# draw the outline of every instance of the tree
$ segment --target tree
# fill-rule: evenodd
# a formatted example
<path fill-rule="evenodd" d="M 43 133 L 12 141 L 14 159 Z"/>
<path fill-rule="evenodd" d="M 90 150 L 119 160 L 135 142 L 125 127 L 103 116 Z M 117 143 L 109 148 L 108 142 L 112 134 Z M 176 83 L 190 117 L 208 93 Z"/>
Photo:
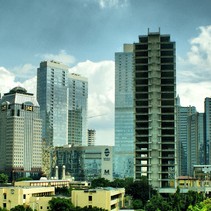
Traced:
<path fill-rule="evenodd" d="M 110 181 L 104 178 L 100 178 L 92 180 L 91 185 L 92 188 L 101 187 L 106 187 L 110 186 Z"/>
<path fill-rule="evenodd" d="M 144 204 L 150 199 L 152 195 L 156 194 L 156 192 L 148 183 L 148 181 L 146 177 L 141 177 L 141 179 L 134 182 L 130 185 L 129 185 L 127 190 L 127 194 L 131 195 L 133 198 L 134 199 L 140 199 Z"/>
<path fill-rule="evenodd" d="M 58 198 L 53 198 L 49 201 L 49 205 L 50 207 L 49 211 L 66 211 L 73 210 L 74 207 L 70 200 L 70 199 L 63 198 L 57 197 Z"/>
<path fill-rule="evenodd" d="M 2 173 L 0 175 L 0 183 L 7 183 L 8 181 L 8 176 L 6 174 Z"/>
<path fill-rule="evenodd" d="M 137 199 L 136 199 L 134 200 L 133 200 L 132 204 L 134 209 L 139 209 L 143 207 L 143 204 L 141 200 Z"/>
<path fill-rule="evenodd" d="M 15 207 L 10 209 L 10 211 L 33 211 L 31 210 L 33 209 L 28 206 L 26 207 L 22 205 L 19 205 L 15 206 Z"/>
<path fill-rule="evenodd" d="M 159 194 L 155 194 L 157 195 L 153 195 L 152 197 L 147 203 L 145 207 L 145 210 L 148 211 L 167 211 L 172 210 L 172 208 L 168 202 Z"/>

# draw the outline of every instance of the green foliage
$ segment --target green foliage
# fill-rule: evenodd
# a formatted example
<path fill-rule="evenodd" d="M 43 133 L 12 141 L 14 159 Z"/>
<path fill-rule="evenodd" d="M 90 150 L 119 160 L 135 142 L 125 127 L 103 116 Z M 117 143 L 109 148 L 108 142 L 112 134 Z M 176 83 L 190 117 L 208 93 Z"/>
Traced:
<path fill-rule="evenodd" d="M 0 183 L 7 183 L 8 181 L 8 176 L 6 174 L 2 173 L 0 175 Z"/>
<path fill-rule="evenodd" d="M 197 204 L 193 206 L 194 205 L 190 205 L 187 210 L 188 211 L 211 211 L 211 198 L 209 198 L 199 203 L 197 203 Z"/>
<path fill-rule="evenodd" d="M 151 199 L 149 200 L 151 201 L 148 201 L 145 207 L 145 210 L 148 211 L 168 211 L 172 210 L 171 206 L 170 205 L 160 194 L 155 194 L 157 195 L 153 195 Z"/>
<path fill-rule="evenodd" d="M 63 198 L 57 197 L 58 198 L 53 198 L 49 201 L 50 209 L 48 210 L 53 211 L 66 211 L 73 210 L 72 207 L 73 209 L 73 205 L 70 200 L 70 199 Z"/>
<path fill-rule="evenodd" d="M 10 211 L 33 211 L 31 210 L 33 209 L 28 206 L 26 207 L 22 205 L 19 205 L 15 206 L 15 207 L 10 209 Z"/>
<path fill-rule="evenodd" d="M 57 196 L 58 195 L 69 196 L 70 198 L 71 194 L 71 188 L 65 187 L 66 186 L 62 187 L 59 187 L 55 188 L 55 192 Z"/>
<path fill-rule="evenodd" d="M 143 208 L 143 204 L 141 200 L 137 199 L 136 199 L 134 200 L 133 200 L 132 204 L 134 209 L 138 209 Z"/>
<path fill-rule="evenodd" d="M 28 177 L 20 177 L 22 178 L 17 178 L 16 181 L 21 181 L 34 180 L 32 178 Z"/>
<path fill-rule="evenodd" d="M 0 211 L 9 211 L 5 208 L 1 208 L 0 206 Z"/>
<path fill-rule="evenodd" d="M 134 199 L 139 199 L 145 204 L 156 192 L 148 183 L 148 181 L 146 177 L 141 177 L 141 179 L 137 181 L 134 182 L 128 186 L 127 190 L 127 194 L 131 195 L 133 198 Z"/>
<path fill-rule="evenodd" d="M 106 187 L 110 186 L 110 181 L 104 178 L 100 178 L 92 180 L 91 185 L 92 188 L 101 187 Z"/>
<path fill-rule="evenodd" d="M 93 207 L 86 207 L 80 208 L 82 207 L 77 207 L 73 210 L 76 211 L 108 211 L 104 209 L 103 208 Z"/>

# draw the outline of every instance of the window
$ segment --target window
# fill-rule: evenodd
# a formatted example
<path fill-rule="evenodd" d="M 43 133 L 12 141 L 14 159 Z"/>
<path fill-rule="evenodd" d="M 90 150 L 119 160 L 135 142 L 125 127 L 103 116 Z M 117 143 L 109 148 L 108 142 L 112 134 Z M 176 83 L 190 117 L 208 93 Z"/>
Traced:
<path fill-rule="evenodd" d="M 23 199 L 26 199 L 26 194 L 23 194 Z"/>
<path fill-rule="evenodd" d="M 92 196 L 88 196 L 89 201 L 92 201 Z"/>
<path fill-rule="evenodd" d="M 5 200 L 6 198 L 7 200 L 7 194 L 5 193 L 3 195 Z"/>

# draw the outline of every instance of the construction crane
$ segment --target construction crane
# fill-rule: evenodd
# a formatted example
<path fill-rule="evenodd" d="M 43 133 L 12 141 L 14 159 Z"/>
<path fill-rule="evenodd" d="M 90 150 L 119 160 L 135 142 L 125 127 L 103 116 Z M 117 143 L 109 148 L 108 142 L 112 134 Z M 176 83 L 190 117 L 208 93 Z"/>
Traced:
<path fill-rule="evenodd" d="M 89 116 L 88 119 L 97 117 L 107 115 L 105 114 L 98 114 L 100 115 Z"/>

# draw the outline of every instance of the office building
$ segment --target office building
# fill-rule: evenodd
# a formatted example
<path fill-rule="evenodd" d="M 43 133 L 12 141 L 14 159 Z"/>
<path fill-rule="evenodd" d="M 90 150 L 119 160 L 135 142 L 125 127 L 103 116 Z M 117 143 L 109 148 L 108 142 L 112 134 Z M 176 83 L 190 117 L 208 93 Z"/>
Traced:
<path fill-rule="evenodd" d="M 187 123 L 188 127 L 188 132 L 187 151 L 187 175 L 189 176 L 193 176 L 193 171 L 194 165 L 205 165 L 205 156 L 204 137 L 204 113 L 200 113 L 196 112 L 196 113 L 189 116 L 188 119 Z M 181 161 L 184 163 L 185 160 Z"/>
<path fill-rule="evenodd" d="M 96 135 L 96 130 L 92 129 L 88 129 L 88 146 L 94 146 L 95 145 Z"/>
<path fill-rule="evenodd" d="M 121 209 L 120 208 L 124 207 L 124 201 L 125 189 L 123 188 L 112 188 L 108 187 L 106 188 L 93 189 L 81 190 L 73 190 L 71 200 L 74 206 L 77 207 L 77 206 L 82 207 L 90 207 L 88 208 L 96 207 L 104 209 L 109 211 L 113 210 L 117 211 Z"/>
<path fill-rule="evenodd" d="M 176 187 L 177 168 L 176 157 L 176 85 L 176 67 L 175 42 L 171 42 L 170 35 L 163 35 L 158 32 L 154 33 L 148 32 L 148 35 L 139 36 L 139 42 L 134 44 L 134 65 L 135 87 L 134 86 L 135 107 L 135 178 L 139 180 L 141 176 L 147 176 L 150 185 L 158 189 L 171 187 L 171 183 Z"/>
<path fill-rule="evenodd" d="M 0 201 L 1 207 L 7 209 L 5 210 L 10 210 L 18 205 L 22 205 L 26 207 L 30 207 L 33 210 L 39 210 L 46 211 L 50 209 L 48 202 L 55 196 L 55 188 L 53 187 L 15 187 L 9 186 L 11 187 L 1 187 L 0 190 Z"/>
<path fill-rule="evenodd" d="M 54 146 L 62 146 L 67 144 L 80 145 L 85 145 L 87 138 L 87 127 L 86 129 L 87 113 L 86 115 L 87 110 L 88 84 L 87 79 L 78 75 L 69 73 L 69 67 L 61 63 L 53 61 L 44 61 L 40 63 L 40 66 L 37 70 L 37 98 L 40 105 L 41 115 L 43 122 L 43 129 L 42 134 L 43 140 L 47 145 Z"/>
<path fill-rule="evenodd" d="M 211 163 L 211 152 L 210 154 L 211 147 L 210 149 L 211 143 L 211 99 L 210 97 L 206 97 L 204 103 L 205 120 L 205 150 L 206 154 L 205 159 L 206 165 L 210 165 Z"/>
<path fill-rule="evenodd" d="M 40 108 L 38 103 L 34 95 L 28 92 L 24 88 L 20 87 L 16 87 L 11 89 L 9 93 L 4 94 L 4 95 L 0 101 L 0 164 L 0 171 L 5 172 L 9 174 L 11 181 L 19 177 L 23 177 L 27 176 L 34 177 L 39 177 L 41 172 L 42 160 L 41 136 L 42 128 L 42 122 L 40 116 Z"/>
<path fill-rule="evenodd" d="M 101 177 L 107 179 L 111 181 L 113 178 L 113 171 L 112 167 L 113 157 L 112 146 L 66 146 L 62 147 L 55 147 L 56 161 L 56 165 L 58 169 L 58 178 L 61 179 L 63 174 L 63 166 L 65 166 L 65 175 L 77 181 L 90 181 L 97 178 Z M 55 170 L 55 176 L 56 174 L 56 168 Z"/>
<path fill-rule="evenodd" d="M 179 104 L 177 104 L 177 140 L 178 140 L 177 144 L 178 154 L 177 152 L 178 164 L 178 175 L 181 176 L 185 176 L 189 175 L 188 172 L 188 162 L 187 158 L 189 149 L 188 146 L 188 117 L 196 113 L 196 109 L 194 106 L 190 106 L 184 107 Z"/>
<path fill-rule="evenodd" d="M 134 117 L 134 88 L 133 86 L 134 82 L 133 77 L 134 79 L 133 66 L 133 45 L 129 44 L 124 44 L 124 51 L 122 52 L 115 53 L 115 135 L 114 158 L 114 177 L 117 178 L 134 177 L 134 160 L 135 154 L 134 145 L 135 141 L 134 124 L 135 124 Z"/>
<path fill-rule="evenodd" d="M 82 146 L 80 145 L 86 146 L 87 144 L 87 109 L 88 87 L 88 83 L 87 78 L 81 76 L 73 73 L 68 75 L 68 86 L 69 90 L 68 109 L 68 144 L 70 144 L 76 146 Z"/>

